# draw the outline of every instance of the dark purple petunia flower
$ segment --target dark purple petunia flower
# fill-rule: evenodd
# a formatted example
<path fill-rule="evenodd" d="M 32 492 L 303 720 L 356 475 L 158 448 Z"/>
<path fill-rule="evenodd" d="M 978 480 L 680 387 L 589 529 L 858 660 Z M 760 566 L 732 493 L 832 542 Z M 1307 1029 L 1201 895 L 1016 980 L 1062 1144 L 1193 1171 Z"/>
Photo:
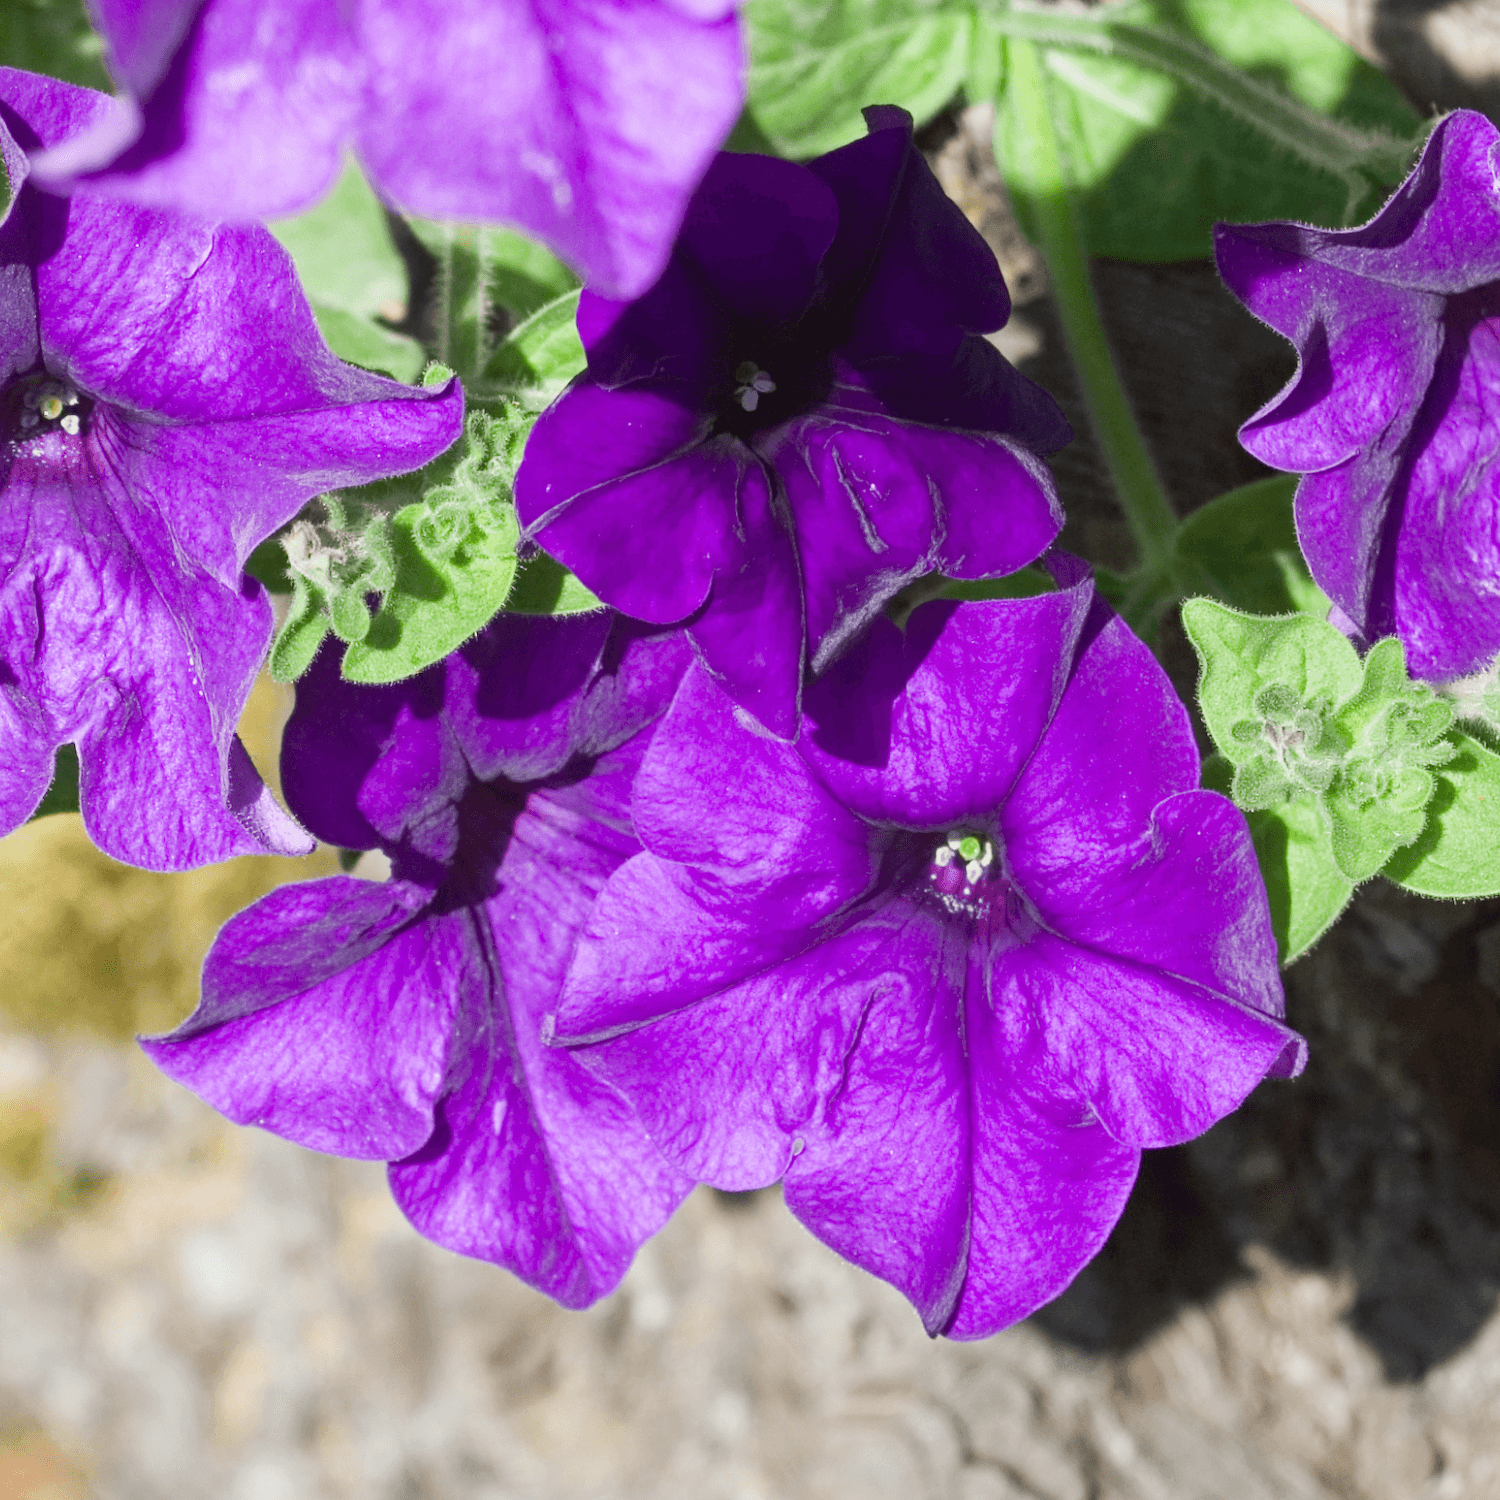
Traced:
<path fill-rule="evenodd" d="M 869 110 L 870 136 L 803 166 L 756 155 L 720 155 L 691 203 L 674 256 L 659 284 L 627 306 L 584 292 L 578 319 L 589 367 L 535 426 L 516 482 L 522 524 L 609 604 L 657 624 L 685 620 L 702 661 L 735 700 L 780 738 L 796 737 L 804 659 L 819 672 L 906 582 L 933 570 L 968 579 L 1010 573 L 1035 559 L 1055 537 L 1062 519 L 1051 478 L 1036 455 L 1060 447 L 1071 434 L 1056 405 L 977 334 L 1003 326 L 1010 301 L 992 251 L 943 192 L 914 145 L 904 111 Z"/>
<path fill-rule="evenodd" d="M 632 297 L 651 285 L 665 261 L 689 194 L 740 112 L 745 90 L 743 48 L 731 0 L 115 0 L 90 0 L 116 78 L 128 97 L 36 163 L 48 185 L 99 190 L 135 201 L 234 220 L 272 217 L 301 210 L 331 186 L 351 145 L 380 192 L 401 208 L 433 217 L 508 222 L 542 238 L 604 291 Z"/>
<path fill-rule="evenodd" d="M 554 1004 L 575 934 L 605 879 L 640 847 L 631 830 L 628 792 L 648 737 L 691 656 L 680 637 L 649 636 L 609 613 L 558 620 L 503 616 L 448 660 L 395 687 L 345 684 L 329 647 L 301 683 L 282 749 L 288 803 L 320 837 L 347 847 L 386 849 L 395 873 L 385 884 L 340 877 L 282 887 L 227 924 L 206 961 L 201 1006 L 174 1034 L 143 1044 L 159 1066 L 237 1122 L 260 1126 L 322 1152 L 387 1161 L 394 1195 L 417 1229 L 446 1248 L 500 1263 L 569 1307 L 587 1305 L 615 1286 L 639 1244 L 663 1224 L 692 1184 L 658 1155 L 626 1104 L 567 1054 L 541 1045 L 541 1018 Z"/>
<path fill-rule="evenodd" d="M 1199 789 L 1199 761 L 1187 715 L 1152 656 L 1081 580 L 1055 594 L 1001 603 L 930 603 L 913 612 L 905 636 L 883 619 L 809 690 L 805 735 L 794 748 L 748 732 L 706 672 L 695 664 L 649 748 L 635 785 L 635 823 L 647 850 L 612 875 L 585 925 L 551 1033 L 630 1099 L 663 1152 L 693 1177 L 730 1190 L 783 1181 L 787 1205 L 822 1241 L 905 1292 L 931 1332 L 972 1339 L 997 1331 L 1058 1293 L 1099 1248 L 1122 1209 L 1143 1149 L 1188 1140 L 1235 1107 L 1263 1076 L 1300 1069 L 1303 1044 L 1286 1026 L 1268 905 L 1245 820 L 1227 799 Z"/>
<path fill-rule="evenodd" d="M 1241 429 L 1247 450 L 1274 467 L 1303 474 L 1296 496 L 1297 531 L 1312 572 L 1356 637 L 1400 636 L 1413 675 L 1434 681 L 1465 675 L 1488 666 L 1500 651 L 1500 424 L 1495 421 L 1495 390 L 1500 387 L 1500 132 L 1480 114 L 1461 110 L 1438 124 L 1414 172 L 1369 225 L 1333 232 L 1290 223 L 1217 226 L 1215 254 L 1227 285 L 1255 315 L 1297 345 L 1300 366 L 1290 385 Z"/>
<path fill-rule="evenodd" d="M 0 833 L 26 820 L 46 791 L 59 743 L 78 743 L 82 813 L 91 838 L 115 858 L 157 869 L 183 868 L 246 853 L 308 851 L 312 842 L 277 808 L 233 733 L 271 636 L 271 611 L 262 588 L 242 572 L 249 552 L 314 494 L 418 467 L 445 449 L 461 431 L 463 397 L 455 382 L 441 392 L 421 391 L 344 366 L 324 346 L 285 252 L 262 229 L 230 229 L 97 200 L 68 202 L 25 186 L 26 153 L 86 127 L 111 105 L 104 95 L 0 68 L 0 145 L 16 196 L 0 231 L 0 482 Z"/>

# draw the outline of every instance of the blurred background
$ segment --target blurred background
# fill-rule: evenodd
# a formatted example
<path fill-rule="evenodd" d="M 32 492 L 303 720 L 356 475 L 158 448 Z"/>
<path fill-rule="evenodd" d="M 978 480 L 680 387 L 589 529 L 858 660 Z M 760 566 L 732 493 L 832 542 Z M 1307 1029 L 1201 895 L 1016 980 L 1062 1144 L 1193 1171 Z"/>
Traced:
<path fill-rule="evenodd" d="M 170 1027 L 193 1007 L 201 958 L 220 922 L 275 884 L 333 872 L 332 850 L 303 861 L 249 860 L 185 876 L 125 870 L 91 849 L 75 816 L 54 816 L 0 841 L 0 1500 L 930 1500 L 1495 1500 L 1500 1476 L 1500 903 L 1422 903 L 1376 881 L 1289 980 L 1290 1017 L 1314 1048 L 1303 1080 L 1263 1086 L 1244 1109 L 1191 1147 L 1151 1154 L 1125 1217 L 1105 1251 L 1061 1300 L 1020 1326 L 978 1345 L 931 1343 L 899 1294 L 844 1264 L 791 1221 L 775 1191 L 735 1196 L 700 1190 L 642 1255 L 617 1294 L 587 1313 L 565 1313 L 501 1272 L 422 1242 L 390 1203 L 379 1166 L 339 1162 L 230 1125 L 154 1072 L 131 1038 Z M 1223 295 L 1209 264 L 1095 264 L 1105 315 L 1171 490 L 1189 506 L 1257 472 L 1234 441 L 1235 426 L 1290 373 L 1290 353 Z M 1302 0 L 1303 7 L 1390 72 L 1418 107 L 1500 107 L 1500 5 L 1494 0 Z M 1017 297 L 1017 317 L 996 342 L 1077 413 L 1039 267 L 1009 215 L 981 110 L 948 111 L 921 135 L 942 182 L 994 245 Z M 1123 544 L 1086 439 L 1059 458 L 1072 529 L 1101 558 Z M 262 682 L 242 731 L 269 777 L 290 692 Z"/>

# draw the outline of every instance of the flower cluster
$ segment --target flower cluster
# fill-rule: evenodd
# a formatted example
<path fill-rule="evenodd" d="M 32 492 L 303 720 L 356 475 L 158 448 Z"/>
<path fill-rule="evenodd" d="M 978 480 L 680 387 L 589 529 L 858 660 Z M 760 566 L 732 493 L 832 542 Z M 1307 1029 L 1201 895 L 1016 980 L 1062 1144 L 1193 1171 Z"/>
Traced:
<path fill-rule="evenodd" d="M 1064 514 L 1045 459 L 1071 437 L 1060 409 L 993 346 L 1011 302 L 991 249 L 939 187 L 901 109 L 871 108 L 865 137 L 803 164 L 717 150 L 743 103 L 741 31 L 730 0 L 97 0 L 121 99 L 0 70 L 0 153 L 12 195 L 1 226 L 0 814 L 10 829 L 37 809 L 62 745 L 78 746 L 84 823 L 108 853 L 164 870 L 261 850 L 382 851 L 391 875 L 285 885 L 230 921 L 207 956 L 200 1006 L 149 1055 L 228 1116 L 323 1151 L 387 1162 L 393 1195 L 421 1232 L 578 1307 L 604 1296 L 696 1183 L 738 1191 L 781 1182 L 786 1205 L 820 1240 L 905 1293 L 932 1334 L 983 1338 L 1056 1295 L 1100 1247 L 1122 1210 L 1144 1150 L 1192 1139 L 1305 1054 L 1285 1020 L 1274 912 L 1244 812 L 1204 781 L 1191 716 L 1155 658 L 1057 541 Z M 1500 652 L 1489 378 L 1499 270 L 1494 128 L 1466 115 L 1442 123 L 1410 183 L 1362 230 L 1239 225 L 1218 241 L 1225 280 L 1302 355 L 1294 385 L 1245 429 L 1267 461 L 1305 474 L 1297 514 L 1312 570 L 1362 637 L 1398 632 L 1421 675 L 1472 674 Z M 342 363 L 326 347 L 288 259 L 256 218 L 307 204 L 351 148 L 395 208 L 529 230 L 584 272 L 576 326 L 587 364 L 540 416 L 479 384 L 470 430 L 509 422 L 497 532 L 531 591 L 435 666 L 379 687 L 348 681 L 342 642 L 309 638 L 282 749 L 283 811 L 233 735 L 272 628 L 249 554 L 294 521 L 306 561 L 309 500 L 425 467 L 461 437 L 466 395 L 444 371 L 411 386 Z M 1389 642 L 1324 710 L 1304 651 L 1290 687 L 1266 647 L 1238 724 L 1241 802 L 1255 812 L 1360 782 L 1361 810 L 1399 770 L 1433 796 L 1451 713 L 1411 686 Z M 387 583 L 419 553 L 397 554 L 410 509 L 372 521 Z M 343 591 L 363 625 L 365 571 Z"/>

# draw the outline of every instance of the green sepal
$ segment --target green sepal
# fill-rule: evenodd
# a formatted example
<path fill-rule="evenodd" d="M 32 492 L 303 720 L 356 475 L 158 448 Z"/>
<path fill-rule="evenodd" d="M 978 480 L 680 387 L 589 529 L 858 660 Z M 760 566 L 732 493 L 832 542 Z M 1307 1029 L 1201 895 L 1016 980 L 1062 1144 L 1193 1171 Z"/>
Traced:
<path fill-rule="evenodd" d="M 1419 838 L 1396 853 L 1382 871 L 1388 879 L 1415 893 L 1429 896 L 1470 899 L 1500 894 L 1500 756 L 1462 729 L 1450 730 L 1449 739 L 1455 750 L 1453 758 L 1433 772 L 1437 790 L 1427 810 L 1427 822 Z"/>
<path fill-rule="evenodd" d="M 484 370 L 480 389 L 518 401 L 530 409 L 538 412 L 556 398 L 571 380 L 586 367 L 586 357 L 576 326 L 579 294 L 572 291 L 543 306 L 514 328 L 493 352 Z"/>
<path fill-rule="evenodd" d="M 75 813 L 79 811 L 79 763 L 76 747 L 70 742 L 57 747 L 53 777 L 48 789 L 29 821 L 60 813 Z"/>
<path fill-rule="evenodd" d="M 603 602 L 563 565 L 543 552 L 536 551 L 520 565 L 513 590 L 504 607 L 508 613 L 557 616 L 587 613 L 604 608 Z"/>
<path fill-rule="evenodd" d="M 1298 480 L 1292 475 L 1274 475 L 1223 493 L 1190 514 L 1182 523 L 1176 539 L 1177 556 L 1198 571 L 1200 582 L 1217 600 L 1253 614 L 1270 615 L 1299 612 L 1325 617 L 1330 602 L 1313 581 L 1300 551 L 1293 514 L 1293 499 Z"/>

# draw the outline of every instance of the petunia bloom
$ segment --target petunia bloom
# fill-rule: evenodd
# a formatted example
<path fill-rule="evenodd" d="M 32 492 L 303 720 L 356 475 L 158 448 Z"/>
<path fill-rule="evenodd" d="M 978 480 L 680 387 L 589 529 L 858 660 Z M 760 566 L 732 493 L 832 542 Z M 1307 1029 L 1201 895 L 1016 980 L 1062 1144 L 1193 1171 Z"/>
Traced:
<path fill-rule="evenodd" d="M 115 858 L 168 870 L 253 852 L 306 852 L 312 843 L 276 806 L 233 733 L 268 644 L 273 620 L 265 592 L 242 572 L 249 552 L 315 494 L 419 467 L 446 448 L 461 430 L 463 397 L 455 382 L 439 392 L 419 390 L 342 365 L 323 344 L 287 256 L 263 229 L 223 227 L 99 200 L 67 202 L 27 184 L 27 152 L 72 135 L 112 106 L 104 95 L 8 69 L 0 70 L 0 144 L 15 196 L 0 232 L 0 782 L 0 833 L 26 820 L 47 790 L 58 744 L 77 742 L 82 813 L 91 838 Z"/>
<path fill-rule="evenodd" d="M 503 616 L 448 660 L 395 687 L 370 688 L 341 682 L 335 654 L 327 646 L 299 688 L 282 755 L 289 804 L 319 836 L 351 848 L 382 848 L 392 857 L 393 878 L 382 884 L 340 877 L 282 887 L 227 924 L 206 961 L 201 1006 L 173 1035 L 144 1043 L 158 1065 L 230 1117 L 331 1154 L 388 1161 L 393 1194 L 419 1230 L 447 1248 L 500 1263 L 567 1306 L 587 1305 L 615 1286 L 639 1243 L 661 1226 L 692 1184 L 657 1154 L 625 1103 L 569 1056 L 541 1045 L 540 1024 L 559 987 L 573 936 L 606 877 L 639 848 L 628 817 L 629 786 L 650 731 L 691 655 L 679 638 L 649 638 L 608 614 L 557 620 Z"/>
<path fill-rule="evenodd" d="M 912 141 L 910 117 L 896 108 L 868 110 L 869 136 L 803 166 L 757 155 L 720 155 L 693 200 L 669 268 L 648 295 L 626 306 L 585 291 L 577 319 L 589 366 L 534 427 L 517 481 L 518 513 L 532 535 L 607 601 L 631 616 L 661 624 L 683 620 L 706 668 L 774 735 L 795 738 L 804 665 L 820 672 L 904 584 L 935 569 L 964 579 L 1006 574 L 1032 561 L 1052 542 L 1063 520 L 1052 481 L 1039 456 L 1067 442 L 1070 430 L 1051 398 L 1016 372 L 980 334 L 1004 325 L 1010 297 L 991 250 L 941 189 Z"/>
<path fill-rule="evenodd" d="M 917 1307 L 929 1332 L 976 1339 L 1010 1324 L 1059 1292 L 1102 1244 L 1129 1194 L 1142 1149 L 1187 1141 L 1239 1104 L 1261 1078 L 1299 1069 L 1302 1043 L 1287 1027 L 1266 897 L 1244 818 L 1227 799 L 1199 788 L 1199 762 L 1187 714 L 1149 652 L 1079 577 L 1059 592 L 1025 600 L 920 606 L 903 634 L 882 619 L 809 692 L 803 739 L 791 747 L 749 732 L 705 671 L 695 663 L 652 742 L 636 781 L 634 815 L 645 850 L 610 876 L 582 934 L 550 1033 L 632 1100 L 655 1141 L 688 1174 L 729 1190 L 782 1181 L 790 1210 L 838 1253 L 896 1285 Z"/>
<path fill-rule="evenodd" d="M 1241 442 L 1272 467 L 1304 475 L 1296 492 L 1297 531 L 1312 574 L 1337 607 L 1336 617 L 1357 638 L 1401 637 L 1413 675 L 1435 681 L 1480 671 L 1500 653 L 1500 429 L 1493 412 L 1500 382 L 1500 131 L 1477 112 L 1459 111 L 1437 125 L 1413 173 L 1369 225 L 1332 232 L 1291 223 L 1217 226 L 1216 254 L 1223 279 L 1252 313 L 1295 344 L 1300 363 L 1290 384 L 1241 429 Z"/>
<path fill-rule="evenodd" d="M 92 0 L 90 8 L 125 98 L 37 162 L 37 171 L 52 186 L 88 189 L 228 220 L 260 219 L 298 211 L 330 188 L 351 146 L 379 191 L 400 208 L 428 216 L 511 223 L 542 239 L 611 295 L 636 296 L 661 272 L 689 194 L 740 112 L 745 90 L 743 49 L 733 0 Z"/>

